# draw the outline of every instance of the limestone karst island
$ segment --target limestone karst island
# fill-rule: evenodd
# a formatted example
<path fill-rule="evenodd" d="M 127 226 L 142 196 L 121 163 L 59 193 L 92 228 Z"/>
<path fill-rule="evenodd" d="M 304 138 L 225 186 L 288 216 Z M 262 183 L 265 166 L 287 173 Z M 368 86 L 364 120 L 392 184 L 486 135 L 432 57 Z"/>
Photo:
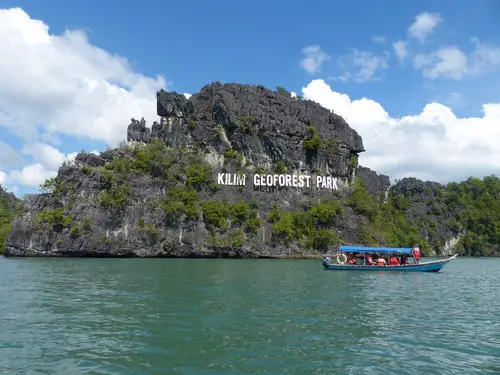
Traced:
<path fill-rule="evenodd" d="M 260 86 L 212 83 L 188 99 L 183 95 L 162 90 L 157 93 L 157 113 L 162 120 L 149 128 L 144 120 L 131 119 L 125 141 L 118 147 L 98 154 L 80 152 L 74 162 L 62 164 L 56 177 L 44 182 L 41 194 L 27 196 L 22 202 L 0 188 L 0 249 L 7 256 L 172 257 L 305 257 L 320 256 L 339 244 L 405 247 L 418 245 L 425 255 L 447 255 L 453 253 L 477 256 L 500 255 L 500 180 L 493 176 L 445 185 L 408 178 L 391 185 L 388 177 L 358 165 L 358 157 L 364 150 L 362 138 L 339 116 L 315 103 L 292 95 L 281 87 L 273 91 Z"/>

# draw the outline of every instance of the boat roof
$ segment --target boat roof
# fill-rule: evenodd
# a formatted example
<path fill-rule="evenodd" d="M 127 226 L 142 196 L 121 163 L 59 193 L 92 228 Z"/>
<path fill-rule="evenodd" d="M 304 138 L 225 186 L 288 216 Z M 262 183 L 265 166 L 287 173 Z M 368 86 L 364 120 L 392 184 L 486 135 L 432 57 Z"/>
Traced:
<path fill-rule="evenodd" d="M 412 252 L 412 248 L 401 248 L 379 247 L 375 247 L 353 246 L 348 246 L 342 245 L 338 248 L 344 252 L 361 252 L 384 253 L 400 253 L 411 254 Z"/>

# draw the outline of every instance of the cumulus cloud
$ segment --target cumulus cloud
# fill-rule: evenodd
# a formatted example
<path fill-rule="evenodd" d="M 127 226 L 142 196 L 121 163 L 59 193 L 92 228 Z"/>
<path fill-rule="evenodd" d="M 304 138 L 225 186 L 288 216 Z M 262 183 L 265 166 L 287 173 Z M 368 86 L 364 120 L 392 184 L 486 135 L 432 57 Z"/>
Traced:
<path fill-rule="evenodd" d="M 64 154 L 57 149 L 47 144 L 37 142 L 25 145 L 22 150 L 23 154 L 31 156 L 34 161 L 20 170 L 13 170 L 4 176 L 4 182 L 9 184 L 18 183 L 26 186 L 37 187 L 47 179 L 56 176 L 59 168 L 63 162 L 73 162 L 78 153 L 74 152 L 67 155 Z M 93 151 L 93 153 L 98 153 L 97 151 Z"/>
<path fill-rule="evenodd" d="M 47 179 L 53 177 L 57 176 L 57 171 L 51 170 L 46 169 L 43 165 L 39 163 L 35 163 L 22 168 L 22 170 L 15 170 L 9 173 L 7 179 L 9 183 L 19 183 L 23 185 L 33 187 L 37 187 L 41 184 Z"/>
<path fill-rule="evenodd" d="M 362 51 L 355 49 L 353 49 L 352 53 L 341 57 L 339 61 L 340 66 L 342 67 L 344 71 L 338 78 L 339 80 L 344 81 L 352 80 L 360 83 L 369 81 L 378 80 L 382 77 L 376 75 L 389 67 L 387 62 L 388 56 L 383 54 L 379 56 L 367 51 Z"/>
<path fill-rule="evenodd" d="M 422 42 L 431 34 L 438 25 L 438 24 L 442 22 L 442 18 L 439 14 L 435 13 L 424 12 L 417 15 L 414 20 L 412 24 L 408 29 L 408 33 L 412 38 L 418 39 Z"/>
<path fill-rule="evenodd" d="M 324 62 L 330 59 L 330 56 L 323 51 L 319 45 L 312 45 L 302 49 L 302 54 L 304 55 L 304 59 L 300 62 L 300 66 L 304 69 L 309 73 L 313 74 L 321 71 L 321 67 Z"/>
<path fill-rule="evenodd" d="M 458 80 L 467 74 L 468 69 L 467 62 L 467 56 L 458 48 L 454 46 L 448 47 L 442 48 L 430 54 L 419 54 L 414 57 L 414 64 L 415 68 L 423 70 L 422 71 L 423 76 L 432 80 L 439 77 L 443 77 Z"/>
<path fill-rule="evenodd" d="M 408 52 L 407 43 L 403 41 L 397 41 L 392 44 L 394 51 L 398 59 L 401 61 L 405 60 L 408 55 Z"/>
<path fill-rule="evenodd" d="M 60 165 L 66 160 L 66 156 L 57 149 L 47 144 L 37 142 L 32 144 L 27 145 L 23 148 L 22 152 L 28 155 L 32 156 L 33 160 L 41 165 L 45 168 L 49 170 L 57 170 Z"/>
<path fill-rule="evenodd" d="M 440 77 L 459 80 L 466 76 L 485 74 L 500 66 L 500 48 L 481 43 L 478 39 L 471 40 L 475 46 L 473 51 L 467 56 L 459 47 L 451 46 L 441 48 L 429 54 L 419 54 L 415 56 L 413 61 L 415 68 L 420 69 L 423 76 L 432 80 L 436 79 Z"/>
<path fill-rule="evenodd" d="M 5 181 L 6 177 L 6 173 L 2 171 L 0 171 L 0 185 L 3 185 Z"/>
<path fill-rule="evenodd" d="M 315 101 L 345 118 L 348 122 L 362 137 L 366 151 L 360 155 L 360 163 L 381 173 L 385 173 L 395 179 L 411 176 L 435 181 L 446 182 L 465 179 L 471 176 L 482 176 L 500 172 L 500 126 L 500 103 L 483 104 L 483 115 L 479 117 L 458 118 L 450 108 L 438 103 L 428 103 L 419 114 L 398 118 L 390 116 L 380 103 L 364 98 L 353 100 L 347 95 L 336 92 L 322 80 L 314 80 L 302 89 L 305 98 Z"/>
<path fill-rule="evenodd" d="M 126 136 L 127 119 L 144 117 L 150 121 L 156 120 L 155 92 L 166 85 L 162 77 L 150 78 L 134 72 L 126 59 L 109 53 L 91 44 L 83 31 L 68 30 L 61 35 L 49 34 L 49 27 L 42 21 L 33 19 L 20 8 L 13 9 L 0 9 L 0 93 L 0 125 L 28 141 L 42 138 L 42 134 L 63 134 L 89 139 L 103 141 L 112 146 L 120 142 Z"/>

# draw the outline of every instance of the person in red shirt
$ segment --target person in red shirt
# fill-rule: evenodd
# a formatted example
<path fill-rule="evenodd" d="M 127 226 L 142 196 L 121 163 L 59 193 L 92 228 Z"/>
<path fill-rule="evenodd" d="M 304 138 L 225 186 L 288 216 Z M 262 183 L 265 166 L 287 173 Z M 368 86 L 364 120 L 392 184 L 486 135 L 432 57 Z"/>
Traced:
<path fill-rule="evenodd" d="M 413 249 L 413 254 L 415 262 L 417 265 L 420 261 L 420 251 L 418 247 L 417 247 Z"/>
<path fill-rule="evenodd" d="M 394 255 L 392 256 L 391 257 L 389 263 L 391 266 L 395 266 L 400 265 L 398 258 Z"/>

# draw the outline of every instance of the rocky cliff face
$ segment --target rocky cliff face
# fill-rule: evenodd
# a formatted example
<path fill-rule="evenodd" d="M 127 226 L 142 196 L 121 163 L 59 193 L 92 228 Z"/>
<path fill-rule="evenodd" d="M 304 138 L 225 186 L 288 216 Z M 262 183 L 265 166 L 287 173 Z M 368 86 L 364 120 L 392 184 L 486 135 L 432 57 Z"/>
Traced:
<path fill-rule="evenodd" d="M 339 116 L 313 102 L 295 99 L 285 92 L 273 92 L 261 86 L 216 83 L 202 88 L 200 92 L 187 99 L 182 95 L 161 91 L 157 95 L 157 113 L 162 119 L 161 123 L 153 123 L 151 130 L 147 128 L 144 120 L 134 120 L 129 127 L 127 139 L 131 141 L 147 142 L 155 138 L 161 139 L 169 146 L 175 147 L 198 144 L 203 147 L 204 151 L 213 155 L 212 164 L 217 167 L 222 167 L 222 154 L 228 150 L 236 150 L 245 160 L 244 164 L 251 170 L 259 167 L 269 169 L 281 162 L 290 170 L 314 173 L 319 172 L 336 175 L 345 178 L 350 176 L 357 165 L 357 155 L 364 150 L 361 137 Z M 302 142 L 308 138 L 314 139 L 310 144 Z M 314 141 L 320 139 L 325 141 L 315 145 Z"/>
<path fill-rule="evenodd" d="M 389 178 L 357 165 L 358 154 L 364 150 L 361 138 L 342 118 L 313 102 L 293 98 L 286 91 L 273 92 L 261 86 L 213 83 L 188 99 L 178 93 L 161 91 L 157 95 L 157 111 L 162 120 L 148 128 L 144 119 L 131 121 L 127 134 L 128 144 L 99 154 L 80 153 L 73 164 L 63 164 L 56 179 L 48 180 L 44 187 L 47 193 L 26 198 L 24 215 L 15 220 L 6 242 L 5 254 L 9 256 L 57 256 L 272 257 L 317 256 L 340 242 L 355 244 L 389 244 L 416 241 L 425 237 L 425 233 L 414 239 L 388 233 L 387 227 L 397 232 L 406 221 L 381 222 L 379 211 L 395 208 L 389 192 Z M 410 186 L 405 182 L 396 185 L 395 194 L 428 194 L 428 187 Z M 305 176 L 310 185 L 299 183 Z M 423 213 L 417 206 L 415 216 Z"/>

